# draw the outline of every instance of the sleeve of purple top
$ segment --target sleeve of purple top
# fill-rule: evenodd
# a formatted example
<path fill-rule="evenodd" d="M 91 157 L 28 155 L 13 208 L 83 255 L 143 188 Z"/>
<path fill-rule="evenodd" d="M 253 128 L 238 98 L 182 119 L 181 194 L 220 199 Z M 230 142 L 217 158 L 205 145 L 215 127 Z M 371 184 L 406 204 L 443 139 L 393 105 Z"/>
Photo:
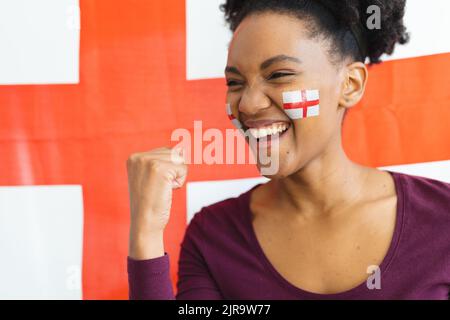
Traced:
<path fill-rule="evenodd" d="M 164 256 L 153 259 L 145 260 L 135 260 L 129 257 L 127 259 L 129 290 L 129 300 L 173 300 L 174 296 L 170 276 L 169 258 L 166 253 Z"/>
<path fill-rule="evenodd" d="M 167 253 L 163 256 L 158 258 L 146 260 L 135 260 L 129 257 L 128 258 L 129 299 L 134 300 L 172 300 L 176 298 L 177 300 L 217 300 L 223 298 L 215 282 L 211 276 L 201 253 L 200 245 L 203 238 L 201 223 L 201 215 L 197 214 L 192 220 L 188 227 L 183 241 L 181 247 L 178 272 L 178 282 L 177 284 L 178 292 L 175 298 L 173 291 L 170 276 L 169 256 Z"/>

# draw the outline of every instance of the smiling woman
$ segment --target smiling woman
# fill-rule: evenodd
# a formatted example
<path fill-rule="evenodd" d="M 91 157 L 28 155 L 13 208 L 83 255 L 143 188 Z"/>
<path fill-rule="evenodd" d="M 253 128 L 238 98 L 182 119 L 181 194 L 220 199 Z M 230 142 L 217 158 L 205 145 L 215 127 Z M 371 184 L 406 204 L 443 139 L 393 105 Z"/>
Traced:
<path fill-rule="evenodd" d="M 226 69 L 228 114 L 259 140 L 279 134 L 278 145 L 279 170 L 266 176 L 271 179 L 268 183 L 259 185 L 239 196 L 204 208 L 194 217 L 186 232 L 179 261 L 178 299 L 410 299 L 414 298 L 447 299 L 450 285 L 450 241 L 444 236 L 450 232 L 450 185 L 439 181 L 365 167 L 351 161 L 343 151 L 341 129 L 346 110 L 356 105 L 363 97 L 369 74 L 364 62 L 379 63 L 382 54 L 392 54 L 396 43 L 405 44 L 408 38 L 403 23 L 405 1 L 398 0 L 374 1 L 251 0 L 243 1 L 228 0 L 222 7 L 233 32 Z M 170 149 L 159 149 L 143 154 L 132 155 L 129 161 L 131 211 L 130 253 L 128 258 L 130 297 L 141 299 L 175 299 L 168 273 L 168 257 L 164 250 L 163 233 L 169 217 L 172 189 L 181 185 L 186 177 L 186 168 L 182 161 L 175 163 L 169 161 Z M 381 29 L 368 29 L 366 23 L 369 4 L 379 6 Z"/>

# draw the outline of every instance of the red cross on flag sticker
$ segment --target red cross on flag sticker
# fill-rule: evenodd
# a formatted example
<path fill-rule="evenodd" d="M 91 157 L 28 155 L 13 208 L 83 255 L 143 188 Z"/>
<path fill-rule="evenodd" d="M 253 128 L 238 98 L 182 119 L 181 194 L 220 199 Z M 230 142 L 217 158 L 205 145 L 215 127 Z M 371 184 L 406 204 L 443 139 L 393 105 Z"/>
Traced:
<path fill-rule="evenodd" d="M 318 116 L 320 108 L 319 103 L 319 90 L 299 90 L 295 91 L 283 92 L 283 107 L 288 117 L 294 120 L 299 119 L 310 117 Z"/>
<path fill-rule="evenodd" d="M 242 129 L 242 126 L 240 122 L 233 114 L 231 109 L 231 105 L 230 104 L 226 104 L 226 109 L 228 117 L 236 128 L 238 129 Z"/>

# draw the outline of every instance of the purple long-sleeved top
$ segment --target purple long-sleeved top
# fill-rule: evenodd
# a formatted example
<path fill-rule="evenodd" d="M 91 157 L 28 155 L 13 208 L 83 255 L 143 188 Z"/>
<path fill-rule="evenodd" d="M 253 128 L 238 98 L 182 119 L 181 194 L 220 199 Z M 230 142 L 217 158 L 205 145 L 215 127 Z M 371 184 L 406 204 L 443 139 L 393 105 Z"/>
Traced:
<path fill-rule="evenodd" d="M 130 299 L 258 299 L 448 299 L 450 290 L 450 184 L 431 179 L 388 171 L 394 178 L 397 195 L 397 214 L 394 233 L 387 254 L 379 267 L 381 272 L 381 289 L 369 288 L 366 281 L 353 289 L 338 294 L 317 294 L 303 290 L 290 283 L 279 274 L 267 258 L 258 242 L 252 224 L 249 206 L 250 194 L 256 187 L 235 198 L 231 198 L 204 208 L 194 216 L 186 231 L 181 247 L 178 272 L 177 295 L 174 295 L 169 273 L 169 255 L 154 259 L 139 261 L 128 258 L 129 293 Z"/>

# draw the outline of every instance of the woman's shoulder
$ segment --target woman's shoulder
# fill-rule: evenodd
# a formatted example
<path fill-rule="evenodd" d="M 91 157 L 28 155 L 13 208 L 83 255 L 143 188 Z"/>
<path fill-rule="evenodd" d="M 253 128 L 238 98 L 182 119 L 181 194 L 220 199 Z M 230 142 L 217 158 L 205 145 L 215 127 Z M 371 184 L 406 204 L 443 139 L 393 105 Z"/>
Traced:
<path fill-rule="evenodd" d="M 419 199 L 440 200 L 447 200 L 445 204 L 450 205 L 450 183 L 440 180 L 416 175 L 401 173 L 394 173 L 399 177 L 402 182 L 406 192 L 415 197 Z"/>
<path fill-rule="evenodd" d="M 432 215 L 440 219 L 442 218 L 450 221 L 450 183 L 436 179 L 411 174 L 399 173 L 394 173 L 394 178 L 396 179 L 399 186 L 398 190 L 403 193 L 404 204 L 408 212 L 416 212 L 422 214 Z"/>

